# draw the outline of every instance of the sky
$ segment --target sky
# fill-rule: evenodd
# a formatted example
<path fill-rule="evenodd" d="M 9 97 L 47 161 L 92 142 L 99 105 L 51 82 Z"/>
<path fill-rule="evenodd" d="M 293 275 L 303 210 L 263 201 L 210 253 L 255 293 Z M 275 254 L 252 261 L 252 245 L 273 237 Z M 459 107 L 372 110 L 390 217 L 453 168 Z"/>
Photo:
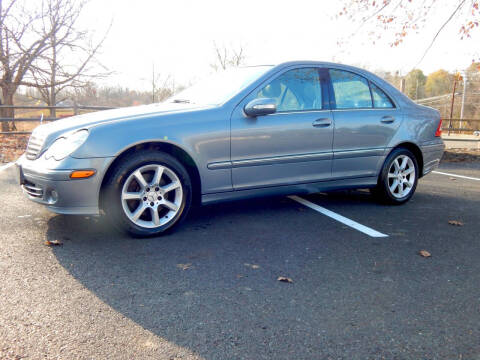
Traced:
<path fill-rule="evenodd" d="M 432 16 L 419 34 L 409 35 L 401 46 L 392 48 L 387 41 L 372 43 L 368 25 L 357 31 L 359 25 L 345 17 L 337 17 L 342 1 L 329 0 L 265 1 L 257 0 L 206 0 L 198 1 L 176 0 L 92 0 L 84 10 L 81 25 L 90 30 L 97 39 L 102 36 L 111 23 L 111 28 L 97 60 L 114 74 L 104 81 L 105 84 L 145 90 L 151 88 L 152 66 L 161 80 L 170 77 L 177 84 L 186 85 L 206 76 L 212 71 L 211 65 L 215 60 L 214 42 L 221 47 L 244 49 L 246 64 L 274 64 L 291 60 L 323 60 L 355 65 L 373 70 L 400 71 L 403 75 L 415 67 L 422 69 L 426 74 L 442 68 L 451 71 L 464 69 L 480 56 L 480 34 L 474 33 L 473 39 L 461 40 L 458 34 L 459 22 L 452 22 L 446 27 L 422 62 L 417 64 L 441 23 L 447 19 L 456 3 L 448 0 L 439 0 L 445 4 Z M 337 45 L 342 40 L 342 46 Z"/>

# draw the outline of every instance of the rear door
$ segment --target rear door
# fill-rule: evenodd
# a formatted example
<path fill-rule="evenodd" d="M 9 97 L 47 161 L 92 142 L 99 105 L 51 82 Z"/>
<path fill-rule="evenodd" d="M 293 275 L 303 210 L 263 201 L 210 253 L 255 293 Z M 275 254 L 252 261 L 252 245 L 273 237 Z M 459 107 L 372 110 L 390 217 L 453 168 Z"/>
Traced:
<path fill-rule="evenodd" d="M 337 178 L 375 176 L 378 172 L 387 145 L 393 137 L 402 120 L 401 113 L 392 100 L 382 89 L 361 75 L 352 72 L 339 69 L 329 69 L 330 87 L 332 94 L 332 111 L 335 124 L 333 148 L 334 155 L 332 177 Z"/>
<path fill-rule="evenodd" d="M 233 186 L 235 190 L 259 187 L 314 182 L 320 180 L 330 179 L 332 163 L 333 120 L 329 105 L 327 75 L 317 67 L 301 67 L 285 71 L 261 85 L 241 102 L 232 114 L 231 123 L 231 153 Z M 248 118 L 243 111 L 245 104 L 256 98 L 270 98 L 276 100 L 277 112 L 269 115 Z"/>

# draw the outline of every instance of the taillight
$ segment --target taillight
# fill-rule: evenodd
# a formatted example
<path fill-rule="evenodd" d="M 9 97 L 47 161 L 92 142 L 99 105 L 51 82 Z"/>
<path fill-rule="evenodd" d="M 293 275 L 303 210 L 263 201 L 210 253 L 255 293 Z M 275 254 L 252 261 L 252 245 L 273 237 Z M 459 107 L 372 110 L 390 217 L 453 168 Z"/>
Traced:
<path fill-rule="evenodd" d="M 440 119 L 438 126 L 435 133 L 435 137 L 440 137 L 442 133 L 442 119 Z"/>

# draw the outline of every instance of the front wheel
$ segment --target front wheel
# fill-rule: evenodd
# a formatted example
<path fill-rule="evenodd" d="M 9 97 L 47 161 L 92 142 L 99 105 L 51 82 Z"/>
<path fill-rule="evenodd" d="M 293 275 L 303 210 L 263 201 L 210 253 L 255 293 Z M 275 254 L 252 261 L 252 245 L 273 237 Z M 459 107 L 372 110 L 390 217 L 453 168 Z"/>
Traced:
<path fill-rule="evenodd" d="M 139 237 L 159 235 L 180 222 L 186 215 L 192 202 L 192 186 L 188 173 L 180 162 L 168 154 L 156 150 L 131 154 L 115 167 L 106 183 L 103 207 L 107 216 L 115 227 Z"/>
<path fill-rule="evenodd" d="M 377 187 L 372 191 L 384 202 L 394 204 L 402 204 L 408 201 L 413 195 L 416 189 L 418 181 L 418 164 L 416 159 L 412 152 L 407 149 L 399 148 L 392 151 L 386 160 L 384 164 L 378 180 Z"/>

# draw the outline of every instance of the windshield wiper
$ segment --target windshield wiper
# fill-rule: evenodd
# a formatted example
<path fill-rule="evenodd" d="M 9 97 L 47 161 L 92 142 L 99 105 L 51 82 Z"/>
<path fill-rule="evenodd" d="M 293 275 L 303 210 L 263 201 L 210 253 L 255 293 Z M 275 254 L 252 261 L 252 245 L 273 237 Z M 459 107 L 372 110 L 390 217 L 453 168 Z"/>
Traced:
<path fill-rule="evenodd" d="M 175 99 L 171 102 L 176 103 L 190 103 L 190 100 L 184 99 Z"/>

